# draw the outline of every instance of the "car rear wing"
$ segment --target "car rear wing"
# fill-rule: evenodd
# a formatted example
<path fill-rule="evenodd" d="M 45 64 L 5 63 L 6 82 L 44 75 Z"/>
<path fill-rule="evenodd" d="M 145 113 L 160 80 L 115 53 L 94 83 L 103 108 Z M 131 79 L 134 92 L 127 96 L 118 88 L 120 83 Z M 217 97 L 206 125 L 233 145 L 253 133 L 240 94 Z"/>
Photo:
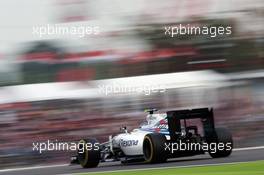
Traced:
<path fill-rule="evenodd" d="M 212 137 L 216 135 L 215 130 L 214 119 L 213 108 L 197 108 L 195 109 L 167 111 L 167 113 L 168 127 L 171 139 L 176 141 L 179 137 L 181 133 L 181 128 L 182 128 L 181 124 L 181 120 L 183 120 L 186 128 L 186 120 L 193 119 L 197 119 L 197 118 L 201 119 L 201 121 L 203 125 L 204 136 L 205 136 L 207 142 L 208 142 L 212 141 L 210 139 L 216 137 Z"/>

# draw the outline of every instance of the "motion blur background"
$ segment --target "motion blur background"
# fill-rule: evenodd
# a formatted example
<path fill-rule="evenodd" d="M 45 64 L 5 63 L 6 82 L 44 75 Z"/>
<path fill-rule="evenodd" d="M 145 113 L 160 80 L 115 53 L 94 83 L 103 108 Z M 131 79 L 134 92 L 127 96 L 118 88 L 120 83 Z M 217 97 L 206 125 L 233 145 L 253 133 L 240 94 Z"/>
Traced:
<path fill-rule="evenodd" d="M 84 137 L 95 137 L 102 141 L 106 141 L 109 134 L 119 133 L 119 126 L 127 126 L 129 130 L 137 126 L 145 118 L 144 109 L 150 107 L 158 108 L 163 112 L 170 109 L 183 108 L 205 107 L 209 106 L 214 108 L 215 112 L 216 125 L 226 127 L 232 131 L 236 147 L 255 146 L 264 145 L 264 27 L 264 0 L 125 0 L 47 0 L 43 1 L 29 0 L 1 0 L 0 5 L 0 116 L 0 168 L 14 166 L 68 162 L 71 152 L 45 152 L 41 154 L 32 150 L 32 142 L 38 142 L 50 140 L 57 140 L 61 142 L 75 141 Z M 62 35 L 47 35 L 40 37 L 32 33 L 33 27 L 50 24 L 98 26 L 101 33 L 94 35 L 88 35 L 84 37 L 66 37 Z M 180 24 L 186 24 L 204 26 L 232 26 L 232 34 L 213 37 L 202 35 L 183 35 L 173 38 L 165 35 L 164 26 L 176 26 Z M 116 93 L 108 95 L 97 90 L 99 85 L 111 85 L 111 82 L 123 83 L 128 82 L 136 87 L 144 86 L 151 79 L 151 86 L 162 85 L 166 88 L 165 92 L 152 93 L 148 95 L 141 93 Z M 136 76 L 141 76 L 139 82 Z"/>

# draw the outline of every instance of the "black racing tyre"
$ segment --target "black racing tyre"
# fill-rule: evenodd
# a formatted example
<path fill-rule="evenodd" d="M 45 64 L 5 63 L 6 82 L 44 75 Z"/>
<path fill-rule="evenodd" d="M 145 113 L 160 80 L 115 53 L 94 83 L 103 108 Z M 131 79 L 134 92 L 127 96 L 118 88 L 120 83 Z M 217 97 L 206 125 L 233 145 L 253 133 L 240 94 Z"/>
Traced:
<path fill-rule="evenodd" d="M 100 161 L 100 155 L 99 142 L 95 139 L 83 139 L 79 141 L 78 148 L 77 157 L 80 164 L 83 168 L 90 168 L 97 167 Z"/>
<path fill-rule="evenodd" d="M 165 135 L 158 133 L 151 133 L 153 134 L 148 134 L 144 137 L 143 144 L 143 150 L 144 158 L 146 163 L 159 163 L 166 162 L 168 156 L 166 151 L 165 150 L 165 144 L 167 140 L 166 139 Z"/>
<path fill-rule="evenodd" d="M 212 158 L 216 158 L 225 157 L 229 156 L 232 152 L 233 146 L 233 142 L 232 135 L 227 129 L 223 128 L 216 128 L 216 134 L 217 138 L 215 139 L 216 141 L 215 143 L 217 144 L 215 148 L 216 149 L 209 150 L 209 153 Z M 220 148 L 220 144 L 222 145 Z M 224 143 L 224 147 L 223 145 Z"/>

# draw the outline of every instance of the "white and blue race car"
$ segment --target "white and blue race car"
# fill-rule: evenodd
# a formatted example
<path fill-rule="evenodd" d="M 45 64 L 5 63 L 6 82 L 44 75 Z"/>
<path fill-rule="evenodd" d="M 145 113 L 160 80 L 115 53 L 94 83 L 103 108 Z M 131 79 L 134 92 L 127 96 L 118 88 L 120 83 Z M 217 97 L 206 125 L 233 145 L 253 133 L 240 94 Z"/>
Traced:
<path fill-rule="evenodd" d="M 147 110 L 148 114 L 144 123 L 139 127 L 130 132 L 127 131 L 126 127 L 121 128 L 122 133 L 115 136 L 109 136 L 109 141 L 104 143 L 100 143 L 94 138 L 83 139 L 79 142 L 77 154 L 76 156 L 72 157 L 72 163 L 79 163 L 82 167 L 87 168 L 96 167 L 100 162 L 111 161 L 120 161 L 123 163 L 138 161 L 142 161 L 148 163 L 154 163 L 165 162 L 170 158 L 198 155 L 207 152 L 214 158 L 221 157 L 226 157 L 231 154 L 233 147 L 232 134 L 223 128 L 215 128 L 214 123 L 213 109 L 205 108 L 198 108 L 200 109 L 182 110 L 168 111 L 162 114 L 156 113 L 156 109 Z M 188 121 L 193 119 L 200 119 L 203 126 L 201 130 L 195 125 L 187 126 Z"/>

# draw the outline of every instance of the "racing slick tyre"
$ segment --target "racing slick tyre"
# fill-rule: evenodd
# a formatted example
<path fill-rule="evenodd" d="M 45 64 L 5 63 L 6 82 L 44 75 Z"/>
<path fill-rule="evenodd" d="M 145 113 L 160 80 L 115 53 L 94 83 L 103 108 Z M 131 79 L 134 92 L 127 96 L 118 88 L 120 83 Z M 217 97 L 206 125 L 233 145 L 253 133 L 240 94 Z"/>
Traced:
<path fill-rule="evenodd" d="M 223 128 L 216 128 L 216 134 L 217 138 L 214 140 L 216 140 L 216 144 L 215 149 L 211 150 L 209 150 L 209 153 L 212 158 L 216 158 L 225 157 L 229 156 L 232 152 L 233 146 L 233 142 L 232 135 L 227 129 Z M 220 148 L 220 144 L 222 144 L 221 149 Z M 223 145 L 224 143 L 224 147 Z"/>
<path fill-rule="evenodd" d="M 80 139 L 78 146 L 78 150 L 77 157 L 80 164 L 83 168 L 90 168 L 97 167 L 100 161 L 100 155 L 99 142 L 95 139 L 82 139 L 81 141 Z M 96 146 L 98 143 L 98 147 Z"/>
<path fill-rule="evenodd" d="M 168 155 L 167 157 L 167 153 L 165 150 L 166 137 L 162 134 L 156 133 L 151 133 L 153 134 L 148 134 L 144 137 L 143 144 L 143 150 L 144 158 L 146 163 L 159 163 L 166 162 Z"/>

